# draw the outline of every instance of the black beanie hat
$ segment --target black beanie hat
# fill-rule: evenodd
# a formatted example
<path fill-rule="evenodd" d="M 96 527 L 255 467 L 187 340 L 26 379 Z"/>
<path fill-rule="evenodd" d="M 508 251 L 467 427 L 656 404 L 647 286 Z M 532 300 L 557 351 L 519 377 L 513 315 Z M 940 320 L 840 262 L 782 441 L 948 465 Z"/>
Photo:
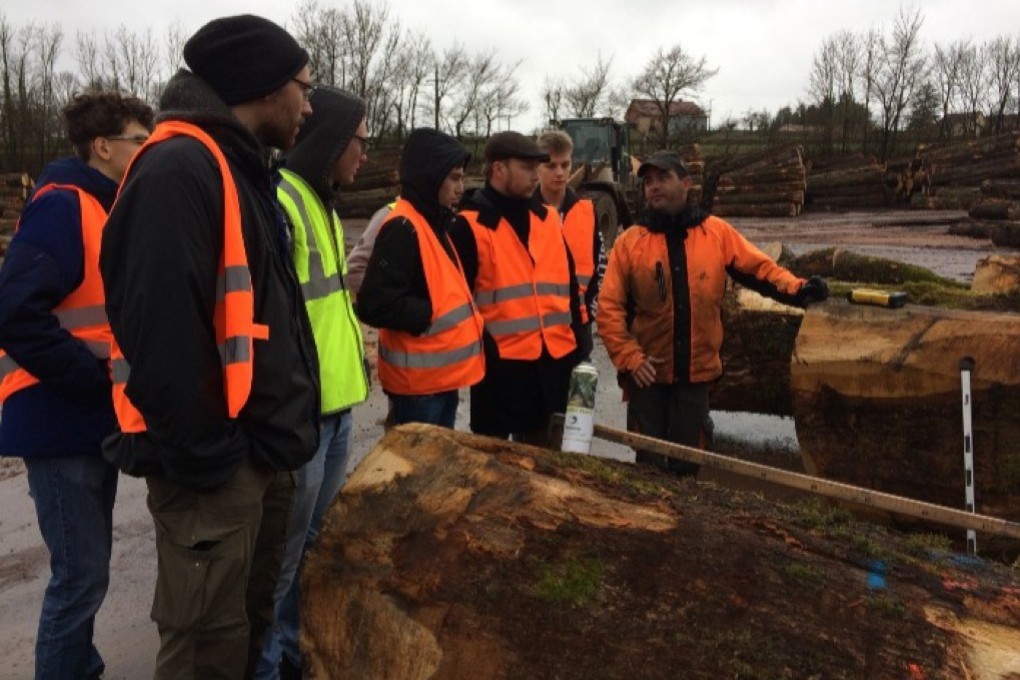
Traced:
<path fill-rule="evenodd" d="M 257 99 L 281 88 L 307 64 L 310 56 L 287 31 L 267 19 L 252 15 L 240 15 L 216 19 L 203 26 L 186 43 L 183 50 L 184 60 L 193 73 L 206 81 L 228 106 Z"/>

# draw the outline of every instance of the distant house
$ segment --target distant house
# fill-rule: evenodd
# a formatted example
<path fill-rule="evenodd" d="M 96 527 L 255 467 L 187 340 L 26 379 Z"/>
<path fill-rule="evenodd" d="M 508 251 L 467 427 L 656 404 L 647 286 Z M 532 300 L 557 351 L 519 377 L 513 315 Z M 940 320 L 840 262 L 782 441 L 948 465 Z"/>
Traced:
<path fill-rule="evenodd" d="M 948 133 L 948 137 L 952 138 L 975 137 L 980 136 L 985 133 L 988 126 L 988 121 L 982 112 L 956 113 L 947 115 L 943 120 L 939 122 L 940 129 L 945 129 Z"/>
<path fill-rule="evenodd" d="M 644 136 L 662 131 L 662 116 L 659 108 L 655 101 L 647 99 L 632 99 L 625 114 L 625 121 Z M 674 101 L 670 107 L 669 116 L 669 132 L 690 131 L 704 131 L 708 129 L 708 117 L 702 108 L 693 102 L 687 101 Z"/>

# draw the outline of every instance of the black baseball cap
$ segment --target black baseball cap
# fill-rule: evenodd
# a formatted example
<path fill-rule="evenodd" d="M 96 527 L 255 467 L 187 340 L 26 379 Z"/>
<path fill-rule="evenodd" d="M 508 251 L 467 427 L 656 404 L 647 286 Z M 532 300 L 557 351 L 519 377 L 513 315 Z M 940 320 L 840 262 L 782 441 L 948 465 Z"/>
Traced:
<path fill-rule="evenodd" d="M 666 172 L 674 170 L 679 178 L 689 177 L 689 173 L 685 165 L 681 156 L 675 151 L 661 150 L 653 153 L 641 163 L 637 171 L 637 176 L 642 179 L 648 167 L 654 167 Z"/>
<path fill-rule="evenodd" d="M 488 141 L 484 149 L 484 161 L 491 162 L 513 159 L 528 161 L 548 162 L 550 158 L 549 154 L 543 151 L 536 142 L 520 133 L 512 131 L 505 131 L 493 135 Z"/>

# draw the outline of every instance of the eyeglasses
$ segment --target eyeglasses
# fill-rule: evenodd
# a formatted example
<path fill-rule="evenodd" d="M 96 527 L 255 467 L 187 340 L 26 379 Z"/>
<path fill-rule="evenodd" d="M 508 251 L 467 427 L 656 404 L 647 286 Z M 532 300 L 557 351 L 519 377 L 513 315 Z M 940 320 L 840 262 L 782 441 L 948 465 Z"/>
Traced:
<path fill-rule="evenodd" d="M 106 140 L 117 141 L 127 141 L 139 145 L 144 144 L 150 135 L 144 134 L 136 134 L 134 135 L 118 135 L 106 136 Z"/>
<path fill-rule="evenodd" d="M 356 134 L 352 136 L 353 139 L 358 141 L 361 147 L 362 154 L 365 154 L 371 147 L 371 142 L 369 138 L 360 136 Z"/>
<path fill-rule="evenodd" d="M 314 93 L 316 88 L 314 84 L 303 81 L 293 76 L 291 80 L 299 85 L 302 89 L 303 98 L 305 102 L 309 102 Z"/>

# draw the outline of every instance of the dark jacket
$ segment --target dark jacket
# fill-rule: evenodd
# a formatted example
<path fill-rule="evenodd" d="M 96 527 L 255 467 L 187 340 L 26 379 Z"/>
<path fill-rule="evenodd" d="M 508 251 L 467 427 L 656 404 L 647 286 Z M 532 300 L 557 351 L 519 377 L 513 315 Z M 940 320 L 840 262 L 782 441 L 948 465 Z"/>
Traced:
<path fill-rule="evenodd" d="M 483 335 L 486 358 L 486 375 L 482 382 L 471 388 L 471 428 L 474 432 L 497 436 L 538 430 L 546 427 L 551 414 L 565 410 L 570 374 L 574 366 L 591 352 L 591 337 L 581 322 L 578 288 L 572 256 L 567 248 L 567 255 L 571 284 L 570 289 L 571 325 L 579 348 L 559 359 L 553 359 L 545 348 L 538 360 L 530 361 L 501 359 L 494 339 L 487 331 Z M 505 218 L 526 248 L 530 234 L 530 217 L 532 212 L 544 219 L 547 207 L 543 205 L 534 206 L 530 199 L 515 199 L 499 193 L 487 184 L 483 190 L 474 194 L 465 204 L 464 209 L 479 211 L 479 222 L 495 230 L 501 217 Z M 450 234 L 465 271 L 469 286 L 473 290 L 479 267 L 478 249 L 471 228 L 463 217 L 458 216 Z"/>
<path fill-rule="evenodd" d="M 84 255 L 78 194 L 69 190 L 53 190 L 27 203 L 0 272 L 0 346 L 20 365 L 41 381 L 12 395 L 3 403 L 3 416 L 0 422 L 0 456 L 53 456 L 75 454 L 99 455 L 101 441 L 116 428 L 107 360 L 98 360 L 83 344 L 61 328 L 52 310 L 82 283 L 84 275 Z M 90 193 L 108 210 L 116 197 L 117 183 L 79 159 L 67 158 L 48 165 L 39 176 L 38 187 L 53 183 L 74 185 Z"/>
<path fill-rule="evenodd" d="M 358 297 L 358 313 L 363 322 L 374 327 L 419 334 L 425 331 L 431 323 L 432 309 L 414 226 L 405 218 L 395 218 L 384 223 L 376 239 Z M 465 167 L 471 154 L 452 137 L 434 130 L 422 128 L 412 131 L 401 157 L 400 165 L 401 197 L 409 202 L 425 218 L 445 249 L 449 244 L 444 236 L 453 222 L 454 214 L 450 209 L 439 204 L 437 198 L 442 183 L 453 169 Z"/>
<path fill-rule="evenodd" d="M 223 241 L 223 201 L 221 173 L 213 157 L 199 141 L 184 137 L 172 138 L 145 151 L 133 164 L 104 233 L 101 263 L 108 312 L 113 332 L 132 370 L 125 392 L 147 421 L 147 432 L 115 435 L 104 443 L 104 453 L 130 475 L 164 474 L 173 482 L 197 490 L 212 489 L 229 479 L 245 456 L 276 470 L 297 469 L 314 455 L 318 439 L 318 373 L 312 333 L 286 244 L 285 226 L 275 201 L 274 172 L 267 166 L 265 150 L 204 82 L 183 69 L 169 82 L 160 105 L 162 119 L 182 120 L 199 125 L 216 140 L 228 161 L 239 194 L 243 234 L 253 286 L 256 323 L 269 325 L 269 340 L 255 342 L 251 396 L 235 421 L 227 415 L 213 320 L 216 297 L 215 283 Z"/>

